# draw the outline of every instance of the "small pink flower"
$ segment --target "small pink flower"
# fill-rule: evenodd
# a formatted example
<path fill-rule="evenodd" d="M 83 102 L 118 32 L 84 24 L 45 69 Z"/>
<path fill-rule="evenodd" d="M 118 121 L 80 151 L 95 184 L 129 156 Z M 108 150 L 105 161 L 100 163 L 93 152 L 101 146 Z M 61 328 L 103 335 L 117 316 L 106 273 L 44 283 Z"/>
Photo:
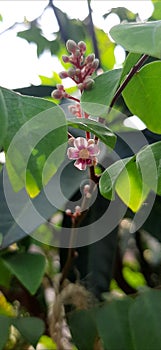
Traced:
<path fill-rule="evenodd" d="M 76 160 L 74 164 L 79 170 L 86 170 L 86 167 L 89 166 L 96 165 L 98 161 L 96 156 L 100 153 L 100 150 L 98 146 L 93 142 L 95 141 L 91 139 L 87 141 L 86 139 L 82 137 L 79 137 L 74 140 L 74 147 L 69 147 L 67 151 L 68 158 L 70 159 L 74 159 Z"/>

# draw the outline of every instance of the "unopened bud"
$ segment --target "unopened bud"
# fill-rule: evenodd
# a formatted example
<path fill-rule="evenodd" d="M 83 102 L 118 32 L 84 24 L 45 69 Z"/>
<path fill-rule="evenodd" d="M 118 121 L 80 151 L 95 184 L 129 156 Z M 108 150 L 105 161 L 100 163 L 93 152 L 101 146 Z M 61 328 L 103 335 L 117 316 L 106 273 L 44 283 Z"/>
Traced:
<path fill-rule="evenodd" d="M 78 67 L 75 71 L 75 73 L 78 77 L 80 75 L 81 71 Z"/>
<path fill-rule="evenodd" d="M 87 194 L 88 193 L 90 189 L 90 185 L 86 184 L 84 187 L 84 194 Z"/>
<path fill-rule="evenodd" d="M 55 90 L 51 93 L 51 96 L 56 99 L 62 99 L 63 95 L 63 91 L 57 89 Z"/>
<path fill-rule="evenodd" d="M 63 55 L 62 58 L 62 59 L 64 63 L 68 63 L 70 60 L 70 59 L 67 55 Z"/>
<path fill-rule="evenodd" d="M 64 86 L 62 84 L 58 84 L 56 85 L 58 90 L 63 91 L 64 91 Z"/>
<path fill-rule="evenodd" d="M 80 55 L 80 50 L 78 49 L 76 49 L 74 53 L 75 58 L 76 57 L 79 57 Z"/>
<path fill-rule="evenodd" d="M 95 58 L 95 54 L 93 53 L 89 55 L 88 55 L 85 60 L 85 63 L 93 63 L 93 62 Z"/>
<path fill-rule="evenodd" d="M 78 41 L 78 46 L 82 53 L 84 53 L 86 50 L 86 45 L 84 41 L 80 41 L 79 43 Z"/>
<path fill-rule="evenodd" d="M 69 147 L 70 146 L 74 146 L 74 142 L 75 138 L 74 137 L 70 137 L 68 140 Z"/>
<path fill-rule="evenodd" d="M 67 214 L 65 215 L 71 216 L 72 213 L 70 209 L 66 209 L 65 213 Z"/>
<path fill-rule="evenodd" d="M 92 67 L 91 68 L 95 70 L 98 68 L 99 64 L 99 59 L 95 59 L 92 64 Z"/>
<path fill-rule="evenodd" d="M 75 41 L 71 40 L 68 40 L 66 44 L 66 49 L 67 47 L 68 52 L 72 53 L 76 53 L 75 52 L 77 48 L 77 45 Z"/>
<path fill-rule="evenodd" d="M 89 90 L 93 87 L 94 83 L 95 83 L 93 79 L 89 78 L 85 80 L 83 84 L 84 85 L 84 89 Z"/>
<path fill-rule="evenodd" d="M 72 78 L 73 78 L 76 73 L 76 69 L 72 67 L 68 69 L 68 76 Z"/>
<path fill-rule="evenodd" d="M 78 89 L 83 90 L 84 88 L 84 84 L 82 83 L 80 83 L 77 85 Z"/>
<path fill-rule="evenodd" d="M 65 71 L 63 71 L 59 73 L 59 77 L 62 79 L 63 79 L 68 77 L 68 73 Z"/>
<path fill-rule="evenodd" d="M 76 213 L 80 215 L 81 211 L 81 210 L 80 206 L 76 206 L 75 209 L 75 213 Z"/>

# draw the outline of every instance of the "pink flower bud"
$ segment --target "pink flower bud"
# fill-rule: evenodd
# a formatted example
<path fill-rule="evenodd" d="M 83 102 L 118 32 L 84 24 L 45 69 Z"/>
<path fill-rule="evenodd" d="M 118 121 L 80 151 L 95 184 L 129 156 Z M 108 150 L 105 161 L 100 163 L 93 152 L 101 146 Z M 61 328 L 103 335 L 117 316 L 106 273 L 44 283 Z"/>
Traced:
<path fill-rule="evenodd" d="M 70 59 L 67 55 L 63 55 L 62 58 L 62 59 L 64 63 L 68 63 L 70 60 Z"/>
<path fill-rule="evenodd" d="M 55 90 L 51 93 L 51 96 L 56 99 L 62 99 L 63 95 L 63 91 L 57 89 Z"/>
<path fill-rule="evenodd" d="M 63 79 L 68 77 L 68 73 L 65 71 L 63 71 L 59 73 L 59 77 L 62 79 Z"/>
<path fill-rule="evenodd" d="M 81 72 L 81 71 L 78 67 L 75 72 L 76 75 L 79 76 Z"/>
<path fill-rule="evenodd" d="M 84 53 L 86 50 L 86 45 L 84 41 L 80 41 L 79 43 L 78 41 L 78 46 L 82 53 Z"/>
<path fill-rule="evenodd" d="M 75 58 L 76 57 L 79 57 L 81 54 L 79 49 L 76 49 L 74 53 Z"/>
<path fill-rule="evenodd" d="M 68 40 L 66 44 L 66 49 L 67 47 L 68 52 L 72 53 L 76 53 L 75 52 L 77 48 L 77 45 L 75 41 L 71 40 Z"/>
<path fill-rule="evenodd" d="M 63 91 L 64 91 L 64 86 L 62 84 L 58 84 L 56 85 L 58 90 Z"/>
<path fill-rule="evenodd" d="M 89 90 L 93 87 L 94 83 L 95 83 L 93 79 L 89 78 L 85 79 L 85 80 L 83 84 L 84 85 L 84 89 Z"/>
<path fill-rule="evenodd" d="M 84 194 L 85 194 L 89 193 L 90 187 L 90 185 L 86 184 L 84 187 Z"/>
<path fill-rule="evenodd" d="M 65 213 L 67 214 L 65 215 L 71 216 L 72 214 L 71 210 L 70 209 L 66 209 Z"/>
<path fill-rule="evenodd" d="M 72 78 L 73 78 L 76 73 L 76 69 L 72 67 L 68 69 L 68 76 Z"/>
<path fill-rule="evenodd" d="M 75 213 L 79 215 L 81 214 L 81 207 L 80 206 L 76 206 L 75 209 Z"/>
<path fill-rule="evenodd" d="M 95 59 L 92 64 L 91 68 L 95 70 L 98 68 L 99 64 L 99 59 Z"/>
<path fill-rule="evenodd" d="M 70 146 L 74 146 L 74 142 L 75 138 L 74 137 L 70 137 L 68 140 L 69 147 Z"/>
<path fill-rule="evenodd" d="M 89 55 L 88 55 L 85 60 L 85 63 L 89 64 L 87 63 L 93 63 L 93 62 L 95 58 L 95 54 L 93 53 Z"/>
<path fill-rule="evenodd" d="M 82 83 L 80 83 L 77 85 L 78 89 L 83 90 L 84 88 L 84 84 Z"/>

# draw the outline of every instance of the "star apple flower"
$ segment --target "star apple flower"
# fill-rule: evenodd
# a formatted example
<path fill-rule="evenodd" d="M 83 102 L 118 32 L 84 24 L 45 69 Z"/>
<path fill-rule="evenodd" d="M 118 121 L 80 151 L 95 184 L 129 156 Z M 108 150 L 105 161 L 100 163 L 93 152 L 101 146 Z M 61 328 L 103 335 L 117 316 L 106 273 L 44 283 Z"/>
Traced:
<path fill-rule="evenodd" d="M 67 155 L 69 159 L 71 159 L 76 160 L 74 164 L 79 170 L 86 170 L 86 167 L 94 165 L 93 166 L 97 164 L 98 160 L 96 156 L 100 153 L 100 150 L 97 144 L 96 145 L 93 139 L 89 139 L 87 142 L 87 139 L 83 137 L 79 137 L 74 140 L 74 147 L 69 147 L 67 151 Z"/>

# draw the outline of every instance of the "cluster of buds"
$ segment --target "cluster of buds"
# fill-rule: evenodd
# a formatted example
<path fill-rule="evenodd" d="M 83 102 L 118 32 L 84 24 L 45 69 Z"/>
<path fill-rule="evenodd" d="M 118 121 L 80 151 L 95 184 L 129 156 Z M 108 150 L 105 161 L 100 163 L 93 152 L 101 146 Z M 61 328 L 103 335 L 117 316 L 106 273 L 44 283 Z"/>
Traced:
<path fill-rule="evenodd" d="M 68 77 L 72 79 L 77 85 L 80 90 L 82 91 L 85 89 L 91 89 L 94 83 L 94 81 L 91 77 L 91 76 L 97 69 L 99 65 L 99 60 L 95 58 L 94 52 L 86 57 L 84 57 L 84 55 L 86 51 L 86 45 L 83 41 L 79 41 L 77 45 L 76 42 L 72 40 L 68 40 L 66 44 L 67 49 L 70 54 L 69 56 L 65 55 L 61 56 L 64 63 L 71 63 L 73 66 L 68 69 L 67 71 L 63 71 L 59 73 L 60 78 L 63 79 Z M 60 89 L 58 84 L 57 86 L 57 90 L 55 90 L 52 94 L 53 97 L 57 99 L 62 99 L 60 98 L 65 97 L 63 94 L 63 90 Z"/>

